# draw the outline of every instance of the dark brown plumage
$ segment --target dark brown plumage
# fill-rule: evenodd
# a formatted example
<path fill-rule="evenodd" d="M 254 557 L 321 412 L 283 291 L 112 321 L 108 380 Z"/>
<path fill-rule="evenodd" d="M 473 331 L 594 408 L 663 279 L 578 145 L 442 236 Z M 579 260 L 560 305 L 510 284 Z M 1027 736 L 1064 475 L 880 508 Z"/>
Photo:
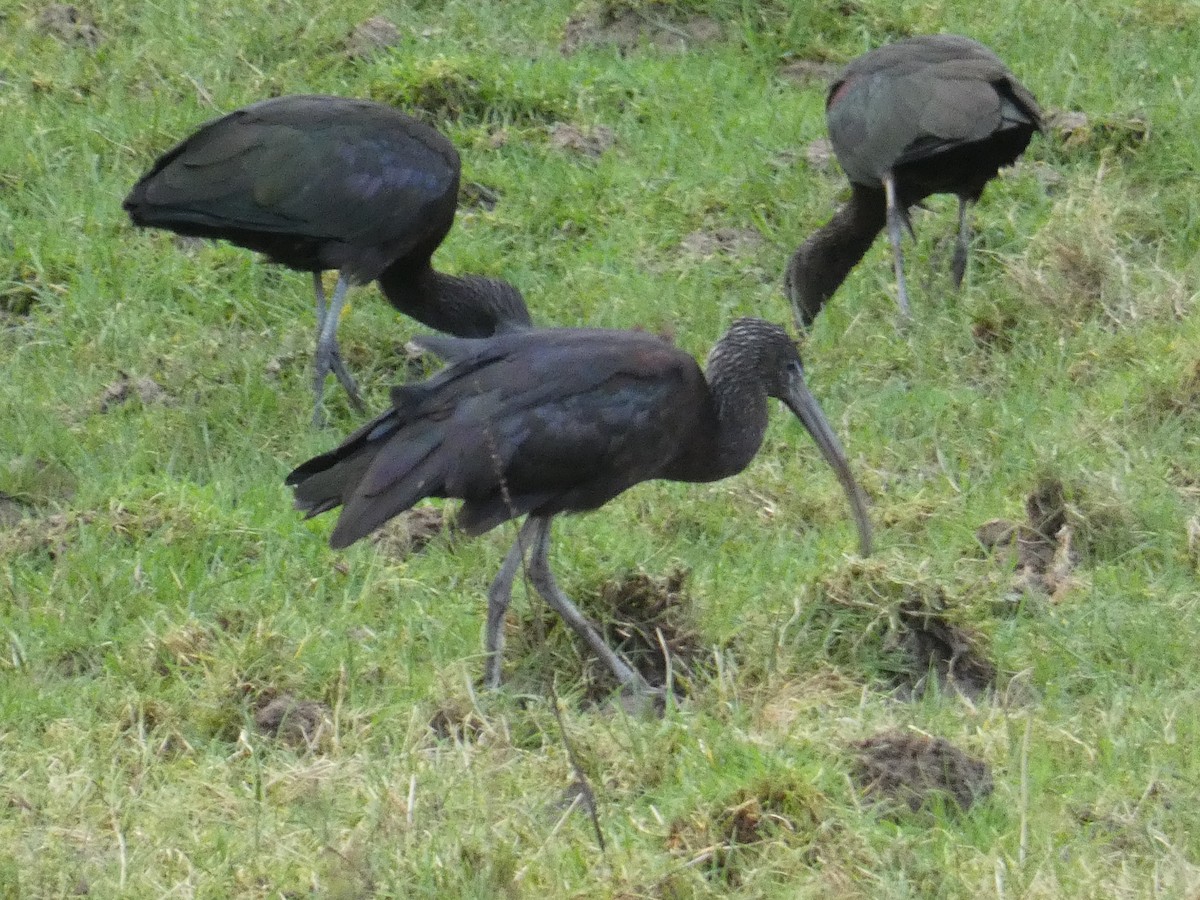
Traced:
<path fill-rule="evenodd" d="M 489 591 L 486 683 L 499 683 L 502 626 L 515 576 L 527 549 L 533 549 L 528 571 L 532 584 L 605 662 L 623 685 L 645 688 L 638 675 L 610 649 L 554 582 L 547 561 L 551 518 L 559 513 L 596 509 L 635 484 L 654 478 L 698 483 L 718 480 L 742 471 L 758 451 L 767 426 L 767 397 L 778 397 L 801 419 L 846 490 L 858 521 L 863 553 L 870 552 L 870 533 L 862 494 L 853 480 L 842 449 L 806 385 L 797 349 L 783 328 L 754 318 L 737 320 L 711 352 L 706 376 L 691 357 L 656 336 L 638 332 L 577 329 L 525 330 L 478 341 L 426 336 L 419 341 L 448 361 L 448 366 L 428 381 L 393 389 L 393 408 L 353 434 L 337 449 L 304 463 L 287 476 L 299 507 L 312 516 L 340 506 L 343 511 L 329 541 L 340 548 L 355 542 L 426 496 L 463 499 L 457 523 L 469 534 L 479 534 L 520 515 L 529 516 Z"/>
<path fill-rule="evenodd" d="M 851 183 L 851 198 L 830 221 L 801 245 L 789 262 L 784 286 L 800 323 L 808 327 L 886 224 L 892 246 L 901 312 L 910 315 L 900 242 L 902 226 L 912 231 L 907 209 L 934 193 L 954 193 L 959 199 L 959 229 L 951 271 L 957 287 L 965 272 L 968 241 L 966 204 L 976 202 L 999 169 L 1014 162 L 1043 123 L 1036 100 L 991 50 L 968 37 L 944 34 L 911 37 L 873 50 L 850 62 L 829 88 L 826 104 L 827 124 L 835 153 Z"/>
<path fill-rule="evenodd" d="M 529 325 L 529 315 L 520 293 L 505 281 L 476 277 L 454 277 L 435 271 L 430 258 L 451 228 L 456 211 L 461 162 L 453 146 L 442 134 L 389 106 L 341 97 L 298 95 L 262 101 L 209 122 L 162 156 L 132 189 L 123 203 L 135 225 L 168 229 L 181 234 L 229 240 L 292 269 L 312 272 L 317 301 L 318 333 L 314 387 L 318 420 L 326 375 L 333 372 L 361 410 L 357 389 L 342 361 L 335 334 L 348 284 L 375 281 L 395 308 L 436 330 L 467 337 L 488 336 L 505 327 Z M 339 269 L 338 283 L 327 310 L 320 272 Z"/>

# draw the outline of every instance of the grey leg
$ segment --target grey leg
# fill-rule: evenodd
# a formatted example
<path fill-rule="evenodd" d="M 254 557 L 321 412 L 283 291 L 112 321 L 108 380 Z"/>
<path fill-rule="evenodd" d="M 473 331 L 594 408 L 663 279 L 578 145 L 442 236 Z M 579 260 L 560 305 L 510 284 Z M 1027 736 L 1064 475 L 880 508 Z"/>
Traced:
<path fill-rule="evenodd" d="M 952 261 L 951 270 L 953 282 L 956 289 L 960 288 L 964 277 L 967 263 L 970 233 L 966 215 L 968 202 L 965 198 L 959 196 L 958 221 L 958 234 Z"/>
<path fill-rule="evenodd" d="M 336 332 L 349 283 L 344 275 L 340 275 L 331 301 L 326 309 L 323 285 L 319 273 L 314 273 L 314 287 L 317 297 L 318 336 L 314 368 L 314 384 L 315 404 L 313 422 L 315 426 L 322 425 L 321 404 L 326 376 L 332 372 L 347 392 L 351 402 L 357 411 L 361 412 L 365 409 L 355 384 L 342 361 L 336 338 Z"/>
<path fill-rule="evenodd" d="M 524 550 L 530 546 L 534 526 L 530 518 L 522 526 L 499 571 L 489 589 L 485 643 L 486 655 L 484 684 L 487 689 L 497 689 L 501 681 L 502 657 L 504 641 L 503 625 L 510 602 L 515 577 L 524 558 Z"/>
<path fill-rule="evenodd" d="M 528 523 L 534 523 L 532 539 L 532 553 L 529 565 L 529 576 L 535 588 L 544 599 L 589 646 L 592 650 L 610 669 L 623 686 L 642 694 L 651 693 L 651 689 L 641 676 L 636 672 L 611 649 L 569 598 L 563 593 L 556 583 L 549 568 L 548 554 L 551 517 L 530 517 Z"/>
<path fill-rule="evenodd" d="M 899 308 L 904 319 L 911 319 L 911 311 L 907 293 L 901 245 L 902 229 L 905 223 L 905 212 L 899 208 L 896 195 L 894 175 L 889 171 L 883 178 L 886 200 L 886 212 L 888 232 L 893 252 L 894 267 L 897 283 Z"/>

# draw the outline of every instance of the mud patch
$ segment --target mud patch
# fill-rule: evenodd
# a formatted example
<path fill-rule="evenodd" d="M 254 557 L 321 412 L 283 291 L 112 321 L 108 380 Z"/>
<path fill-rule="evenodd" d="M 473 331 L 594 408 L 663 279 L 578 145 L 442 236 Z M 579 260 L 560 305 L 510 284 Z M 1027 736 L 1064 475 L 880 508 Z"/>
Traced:
<path fill-rule="evenodd" d="M 116 380 L 105 387 L 97 403 L 98 413 L 105 414 L 135 398 L 145 407 L 157 404 L 168 404 L 174 401 L 163 387 L 153 379 L 147 376 L 132 378 L 122 370 Z"/>
<path fill-rule="evenodd" d="M 707 650 L 692 619 L 691 599 L 685 590 L 687 571 L 679 567 L 664 576 L 652 576 L 644 572 L 635 572 L 603 584 L 597 597 L 587 604 L 591 608 L 605 611 L 604 639 L 653 687 L 664 688 L 669 684 L 676 696 L 685 696 L 691 691 L 707 657 Z M 591 691 L 590 698 L 597 701 L 608 698 L 616 687 L 611 674 L 600 662 L 589 657 Z"/>
<path fill-rule="evenodd" d="M 1074 529 L 1068 520 L 1068 508 L 1064 486 L 1058 479 L 1044 479 L 1026 500 L 1027 524 L 998 519 L 984 523 L 977 531 L 976 536 L 981 546 L 1003 564 L 1013 570 L 1012 599 L 1018 599 L 1026 593 L 1033 592 L 1047 595 L 1056 603 L 1079 583 L 1073 574 L 1081 556 L 1075 548 Z"/>
<path fill-rule="evenodd" d="M 1149 141 L 1151 134 L 1150 121 L 1141 115 L 1118 116 L 1090 116 L 1080 111 L 1068 110 L 1052 110 L 1045 116 L 1046 126 L 1061 147 L 1068 152 L 1080 152 L 1095 153 L 1102 151 L 1116 152 L 1134 150 Z"/>
<path fill-rule="evenodd" d="M 852 747 L 857 757 L 851 775 L 865 797 L 874 802 L 904 807 L 913 812 L 932 808 L 940 798 L 950 799 L 959 810 L 966 811 L 992 793 L 993 783 L 990 767 L 985 761 L 971 757 L 947 741 L 904 730 L 891 730 L 855 743 Z"/>
<path fill-rule="evenodd" d="M 475 209 L 481 209 L 489 212 L 495 209 L 500 199 L 500 192 L 496 189 L 477 182 L 465 182 L 460 188 L 458 199 L 460 208 Z"/>
<path fill-rule="evenodd" d="M 382 51 L 399 45 L 402 41 L 401 31 L 387 16 L 378 15 L 361 22 L 352 30 L 345 43 L 345 53 L 351 59 L 358 60 L 368 58 Z"/>
<path fill-rule="evenodd" d="M 260 703 L 254 714 L 254 725 L 260 733 L 296 749 L 317 750 L 327 742 L 332 732 L 332 711 L 328 705 L 318 701 L 297 699 L 286 693 Z"/>
<path fill-rule="evenodd" d="M 706 258 L 718 255 L 735 255 L 752 252 L 764 244 L 764 240 L 760 232 L 755 229 L 747 228 L 722 227 L 711 231 L 705 230 L 694 231 L 683 238 L 680 244 L 682 251 L 692 255 Z"/>
<path fill-rule="evenodd" d="M 38 30 L 67 44 L 85 47 L 94 51 L 100 44 L 103 36 L 91 17 L 73 5 L 54 3 L 43 8 L 37 19 Z"/>
<path fill-rule="evenodd" d="M 439 506 L 423 506 L 407 510 L 394 517 L 372 534 L 372 542 L 387 557 L 393 561 L 400 562 L 422 551 L 431 541 L 444 532 L 454 533 L 452 517 L 448 516 L 444 508 Z"/>
<path fill-rule="evenodd" d="M 683 17 L 668 4 L 652 3 L 640 8 L 610 8 L 588 12 L 571 17 L 566 24 L 560 50 L 565 55 L 571 55 L 582 49 L 600 47 L 612 47 L 624 54 L 643 46 L 666 51 L 683 52 L 693 47 L 714 43 L 723 39 L 723 28 L 716 20 L 702 15 Z"/>
<path fill-rule="evenodd" d="M 607 126 L 599 125 L 586 129 L 562 122 L 554 122 L 549 129 L 549 145 L 557 150 L 566 151 L 593 158 L 598 158 L 616 143 L 616 132 Z"/>
<path fill-rule="evenodd" d="M 755 846 L 781 835 L 809 835 L 816 831 L 822 820 L 820 799 L 809 785 L 782 773 L 778 778 L 740 790 L 712 808 L 698 810 L 671 823 L 666 843 L 667 850 L 687 867 L 698 867 L 711 879 L 733 887 L 741 882 L 743 866 L 754 862 Z"/>

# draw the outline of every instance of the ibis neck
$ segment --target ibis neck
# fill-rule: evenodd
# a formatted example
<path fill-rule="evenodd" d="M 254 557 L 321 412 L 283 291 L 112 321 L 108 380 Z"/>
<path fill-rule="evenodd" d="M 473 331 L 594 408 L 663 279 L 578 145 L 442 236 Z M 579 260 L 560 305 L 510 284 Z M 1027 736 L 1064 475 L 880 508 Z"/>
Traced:
<path fill-rule="evenodd" d="M 519 293 L 511 285 L 499 280 L 475 276 L 458 277 L 438 272 L 428 262 L 415 268 L 398 263 L 384 271 L 378 279 L 382 292 L 396 309 L 435 330 L 461 337 L 487 337 L 506 327 L 530 325 L 529 314 Z"/>
<path fill-rule="evenodd" d="M 838 210 L 830 221 L 806 240 L 796 251 L 789 262 L 786 277 L 788 294 L 798 315 L 805 327 L 812 323 L 823 306 L 843 282 L 852 268 L 860 261 L 886 223 L 886 204 L 883 190 L 852 183 L 851 199 Z"/>
<path fill-rule="evenodd" d="M 714 432 L 714 445 L 709 449 L 712 480 L 728 477 L 744 470 L 752 460 L 761 446 L 766 431 L 768 419 L 768 398 L 766 390 L 757 377 L 748 374 L 743 354 L 748 348 L 731 348 L 727 356 L 719 346 L 714 352 L 708 367 L 707 378 L 714 406 L 716 425 Z"/>

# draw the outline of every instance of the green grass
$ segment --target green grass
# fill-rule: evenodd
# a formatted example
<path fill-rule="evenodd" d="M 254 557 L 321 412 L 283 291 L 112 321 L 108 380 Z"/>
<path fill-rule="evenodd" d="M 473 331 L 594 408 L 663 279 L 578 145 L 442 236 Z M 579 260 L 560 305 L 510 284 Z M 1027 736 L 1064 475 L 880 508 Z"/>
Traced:
<path fill-rule="evenodd" d="M 1187 523 L 1200 515 L 1200 256 L 1200 99 L 1194 64 L 1200 13 L 1188 0 L 1054 4 L 680 1 L 652 15 L 711 14 L 725 38 L 690 50 L 558 50 L 567 18 L 599 4 L 510 2 L 234 4 L 228 0 L 82 3 L 102 34 L 96 49 L 43 32 L 36 2 L 0 3 L 0 492 L 19 498 L 24 520 L 0 526 L 0 896 L 491 896 L 1186 897 L 1200 891 L 1200 577 Z M 781 414 L 749 471 L 715 486 L 642 485 L 595 514 L 558 523 L 553 561 L 565 589 L 586 602 L 624 572 L 687 570 L 688 613 L 706 653 L 691 695 L 658 720 L 631 719 L 583 701 L 595 664 L 517 590 L 503 693 L 477 693 L 485 589 L 512 537 L 506 528 L 477 541 L 436 539 L 425 552 L 398 562 L 367 543 L 336 554 L 325 543 L 331 520 L 299 521 L 281 479 L 357 422 L 333 390 L 333 430 L 309 429 L 310 282 L 223 244 L 180 249 L 168 234 L 134 231 L 119 207 L 126 190 L 156 155 L 203 120 L 273 93 L 323 91 L 423 106 L 463 151 L 465 176 L 500 192 L 494 212 L 465 211 L 437 259 L 446 271 L 501 274 L 522 288 L 539 323 L 664 328 L 699 356 L 737 315 L 789 318 L 779 287 L 786 255 L 844 196 L 842 176 L 806 166 L 803 147 L 824 133 L 821 86 L 796 87 L 775 74 L 791 59 L 847 59 L 894 36 L 960 30 L 993 46 L 1048 108 L 1085 110 L 1094 127 L 1074 143 L 1036 139 L 1022 164 L 992 185 L 973 215 L 977 238 L 964 291 L 951 294 L 946 273 L 954 201 L 934 200 L 907 255 L 917 324 L 897 333 L 887 246 L 880 240 L 834 299 L 804 348 L 810 379 L 872 498 L 879 553 L 862 563 L 842 494 L 800 428 Z M 994 766 L 995 793 L 970 811 L 887 815 L 863 801 L 850 780 L 853 742 L 894 726 L 943 736 Z M 896 658 L 890 622 L 906 596 L 942 596 L 1001 671 L 999 695 L 971 703 L 937 690 L 909 703 L 882 689 Z M 1021 518 L 1026 496 L 1047 477 L 1064 483 L 1081 558 L 1069 591 L 1009 601 L 1011 574 L 980 553 L 974 530 L 989 518 Z M 341 343 L 374 409 L 404 370 L 395 352 L 415 330 L 368 287 L 354 291 Z M 260 734 L 253 716 L 262 699 L 284 693 L 328 704 L 332 726 L 310 750 Z M 574 776 L 546 695 L 554 681 L 570 740 L 595 791 L 608 852 L 599 854 L 589 820 L 561 803 Z M 596 160 L 552 148 L 547 129 L 555 121 L 614 129 L 616 145 Z M 720 227 L 756 229 L 762 245 L 704 259 L 679 250 L 689 232 Z M 380 12 L 400 26 L 400 45 L 351 61 L 343 42 L 355 24 Z M 167 396 L 100 406 L 120 372 L 159 383 Z M 763 816 L 744 842 L 730 841 L 744 803 Z M 1144 141 L 1121 130 L 1131 116 L 1149 124 Z"/>

